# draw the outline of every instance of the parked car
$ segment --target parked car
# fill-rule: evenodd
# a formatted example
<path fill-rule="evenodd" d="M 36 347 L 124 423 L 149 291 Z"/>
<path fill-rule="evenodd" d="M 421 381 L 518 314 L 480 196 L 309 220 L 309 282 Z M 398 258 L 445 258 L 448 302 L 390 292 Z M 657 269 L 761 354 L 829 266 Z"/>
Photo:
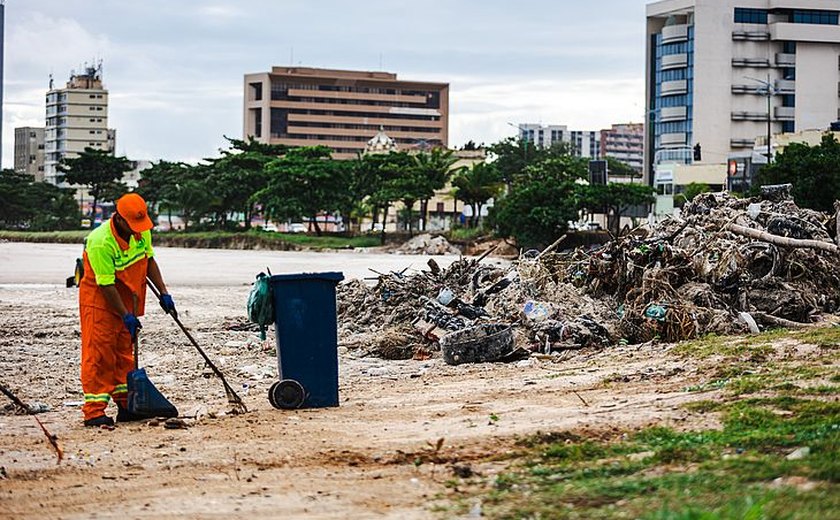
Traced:
<path fill-rule="evenodd" d="M 289 232 L 294 233 L 304 233 L 307 231 L 307 227 L 304 224 L 300 223 L 293 223 L 289 225 Z"/>

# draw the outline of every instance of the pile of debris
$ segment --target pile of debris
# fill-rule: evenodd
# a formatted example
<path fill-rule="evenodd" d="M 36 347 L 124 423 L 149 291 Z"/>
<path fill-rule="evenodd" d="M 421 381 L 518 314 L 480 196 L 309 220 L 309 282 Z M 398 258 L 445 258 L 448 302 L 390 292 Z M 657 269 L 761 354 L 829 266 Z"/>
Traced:
<path fill-rule="evenodd" d="M 552 253 L 559 241 L 543 252 L 529 251 L 507 268 L 486 266 L 478 259 L 461 259 L 443 270 L 431 259 L 430 270 L 408 275 L 394 272 L 380 277 L 373 288 L 357 280 L 339 287 L 339 319 L 342 346 L 360 349 L 360 354 L 389 358 L 427 357 L 447 334 L 489 324 L 502 324 L 512 328 L 514 341 L 511 352 L 502 352 L 496 357 L 508 359 L 517 350 L 546 353 L 589 347 L 601 348 L 618 342 L 677 341 L 712 333 L 723 334 L 757 332 L 762 328 L 806 326 L 840 310 L 840 248 L 837 244 L 837 218 L 795 206 L 787 187 L 775 188 L 754 199 L 739 199 L 724 193 L 699 195 L 684 208 L 680 217 L 670 218 L 655 226 L 643 228 L 594 249 Z"/>
<path fill-rule="evenodd" d="M 441 255 L 452 254 L 457 255 L 461 254 L 461 250 L 447 241 L 446 237 L 440 236 L 433 237 L 431 234 L 421 234 L 412 238 L 400 246 L 395 252 L 399 254 L 430 255 Z"/>

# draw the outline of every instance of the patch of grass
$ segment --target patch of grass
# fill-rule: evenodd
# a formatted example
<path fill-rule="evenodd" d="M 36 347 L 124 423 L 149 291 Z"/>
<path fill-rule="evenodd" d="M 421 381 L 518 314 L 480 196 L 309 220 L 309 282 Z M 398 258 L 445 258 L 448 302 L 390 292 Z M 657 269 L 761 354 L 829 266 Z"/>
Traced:
<path fill-rule="evenodd" d="M 698 339 L 682 342 L 673 349 L 674 354 L 702 359 L 714 356 L 754 356 L 763 358 L 773 352 L 772 342 L 781 338 L 787 337 L 792 333 L 783 329 L 778 329 L 755 335 L 734 337 L 711 334 Z"/>
<path fill-rule="evenodd" d="M 840 505 L 840 457 L 840 403 L 801 399 L 790 396 L 746 399 L 729 403 L 701 401 L 686 407 L 696 411 L 717 411 L 722 413 L 723 429 L 679 432 L 669 428 L 653 427 L 623 436 L 615 442 L 581 439 L 567 433 L 554 436 L 543 434 L 529 440 L 528 458 L 495 478 L 492 489 L 481 494 L 484 516 L 491 518 L 640 518 L 653 519 L 772 518 L 823 518 L 832 516 Z M 797 460 L 787 460 L 785 456 L 795 448 L 803 446 L 810 447 L 810 456 Z M 800 489 L 785 482 L 805 482 L 810 484 Z M 464 504 L 469 504 L 476 496 L 464 494 Z"/>
<path fill-rule="evenodd" d="M 154 245 L 163 246 L 206 248 L 251 249 L 257 248 L 286 250 L 304 248 L 316 250 L 327 249 L 346 249 L 362 247 L 372 247 L 380 245 L 379 237 L 369 235 L 348 237 L 336 235 L 317 236 L 304 234 L 278 233 L 254 229 L 247 231 L 236 232 L 226 231 L 153 232 Z M 0 231 L 0 240 L 25 242 L 68 243 L 81 243 L 91 230 L 75 230 L 71 231 L 39 232 Z"/>

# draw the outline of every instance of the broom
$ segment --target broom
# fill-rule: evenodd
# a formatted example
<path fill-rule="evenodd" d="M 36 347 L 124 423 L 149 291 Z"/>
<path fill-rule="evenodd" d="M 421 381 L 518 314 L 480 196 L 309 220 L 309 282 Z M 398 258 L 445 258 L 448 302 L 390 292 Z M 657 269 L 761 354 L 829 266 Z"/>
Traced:
<path fill-rule="evenodd" d="M 232 412 L 236 414 L 243 414 L 247 413 L 247 408 L 243 401 L 228 383 L 223 374 L 211 361 L 204 351 L 182 323 L 177 315 L 177 311 L 173 310 L 167 312 L 173 319 L 202 357 L 213 372 L 221 381 L 224 387 L 228 402 L 233 406 Z M 161 299 L 161 293 L 151 280 L 147 276 L 147 284 L 160 302 Z"/>

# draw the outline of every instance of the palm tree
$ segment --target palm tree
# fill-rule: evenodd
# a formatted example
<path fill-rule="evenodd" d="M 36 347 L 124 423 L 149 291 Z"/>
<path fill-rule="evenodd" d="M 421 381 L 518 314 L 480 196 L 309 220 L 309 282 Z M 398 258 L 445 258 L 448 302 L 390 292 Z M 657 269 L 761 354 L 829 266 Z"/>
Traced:
<path fill-rule="evenodd" d="M 497 196 L 502 192 L 504 185 L 500 173 L 494 163 L 476 163 L 469 168 L 462 170 L 453 178 L 452 183 L 455 189 L 453 195 L 472 208 L 472 216 L 469 222 L 469 227 L 478 227 L 482 208 L 487 201 Z"/>
<path fill-rule="evenodd" d="M 452 167 L 457 161 L 453 151 L 445 148 L 435 148 L 430 153 L 422 152 L 418 153 L 415 157 L 416 168 L 421 175 L 425 177 L 428 186 L 432 192 L 439 190 L 445 187 L 452 174 Z M 421 223 L 421 230 L 425 231 L 428 214 L 428 209 L 429 197 L 421 199 L 420 213 Z"/>

